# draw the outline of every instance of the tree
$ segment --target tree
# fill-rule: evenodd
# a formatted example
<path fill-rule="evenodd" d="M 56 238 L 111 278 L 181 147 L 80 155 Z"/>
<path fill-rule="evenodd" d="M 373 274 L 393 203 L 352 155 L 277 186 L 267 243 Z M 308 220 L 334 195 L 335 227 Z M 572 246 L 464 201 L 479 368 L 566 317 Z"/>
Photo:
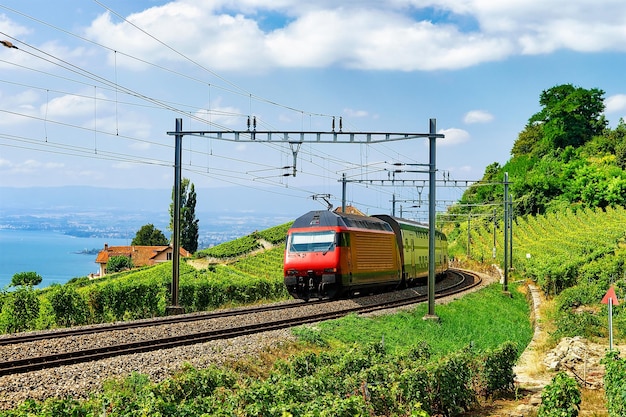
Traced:
<path fill-rule="evenodd" d="M 132 269 L 134 266 L 132 261 L 130 257 L 124 256 L 112 256 L 108 261 L 106 267 L 107 272 L 110 273 L 118 272 L 127 269 Z"/>
<path fill-rule="evenodd" d="M 199 229 L 199 221 L 196 217 L 195 213 L 196 199 L 196 194 L 194 185 L 188 178 L 183 178 L 181 182 L 180 194 L 180 230 L 181 246 L 191 253 L 195 253 L 198 247 Z M 172 202 L 170 205 L 170 222 L 169 229 L 173 232 L 174 212 L 174 188 L 172 194 Z"/>
<path fill-rule="evenodd" d="M 22 272 L 14 274 L 10 286 L 36 286 L 42 282 L 42 277 L 34 271 L 30 271 L 28 272 Z"/>
<path fill-rule="evenodd" d="M 169 241 L 163 233 L 152 224 L 148 224 L 141 227 L 132 241 L 130 245 L 143 246 L 161 246 L 168 245 Z"/>
<path fill-rule="evenodd" d="M 596 88 L 586 89 L 568 84 L 563 84 L 543 91 L 540 97 L 540 103 L 542 110 L 531 117 L 528 123 L 533 124 L 541 123 L 543 127 L 544 138 L 551 147 L 561 149 L 570 146 L 579 147 L 597 135 L 601 135 L 608 124 L 603 114 L 605 107 L 603 97 L 604 91 Z"/>

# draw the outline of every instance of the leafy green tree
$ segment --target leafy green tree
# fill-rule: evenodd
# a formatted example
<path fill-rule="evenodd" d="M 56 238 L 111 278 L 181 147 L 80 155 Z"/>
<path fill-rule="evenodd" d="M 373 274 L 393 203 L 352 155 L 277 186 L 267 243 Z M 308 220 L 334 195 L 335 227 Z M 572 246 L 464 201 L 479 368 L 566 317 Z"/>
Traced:
<path fill-rule="evenodd" d="M 153 224 L 148 224 L 143 226 L 137 231 L 136 235 L 132 241 L 130 245 L 145 246 L 164 246 L 169 244 L 168 240 L 161 230 L 157 229 Z"/>
<path fill-rule="evenodd" d="M 108 273 L 112 273 L 117 272 L 128 269 L 132 269 L 134 266 L 131 258 L 124 256 L 114 256 L 108 259 L 106 269 Z"/>
<path fill-rule="evenodd" d="M 22 272 L 14 274 L 10 286 L 36 286 L 42 282 L 42 277 L 34 271 L 30 271 L 28 272 Z"/>
<path fill-rule="evenodd" d="M 529 121 L 530 124 L 542 124 L 544 138 L 551 147 L 560 149 L 570 146 L 579 147 L 597 135 L 602 134 L 607 124 L 603 114 L 605 107 L 603 99 L 604 91 L 596 88 L 586 89 L 568 84 L 563 84 L 543 91 L 540 96 L 540 103 L 542 110 L 531 117 Z"/>
<path fill-rule="evenodd" d="M 180 197 L 180 228 L 181 246 L 189 252 L 194 253 L 197 251 L 199 234 L 199 221 L 196 217 L 195 213 L 196 199 L 196 194 L 194 185 L 188 178 L 183 178 L 181 182 Z M 174 202 L 174 188 L 172 194 L 172 202 L 170 205 L 170 222 L 169 229 L 173 232 Z"/>

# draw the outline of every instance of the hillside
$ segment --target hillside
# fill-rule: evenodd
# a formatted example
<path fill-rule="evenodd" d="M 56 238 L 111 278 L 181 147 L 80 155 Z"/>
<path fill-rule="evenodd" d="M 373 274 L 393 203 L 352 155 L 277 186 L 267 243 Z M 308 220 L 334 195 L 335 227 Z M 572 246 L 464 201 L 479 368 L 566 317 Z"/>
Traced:
<path fill-rule="evenodd" d="M 626 125 L 622 119 L 612 130 L 604 116 L 603 90 L 587 89 L 566 84 L 542 91 L 539 100 L 541 110 L 530 117 L 513 146 L 510 160 L 502 166 L 496 162 L 486 168 L 482 181 L 467 189 L 461 200 L 440 218 L 449 237 L 451 255 L 459 262 L 467 264 L 496 264 L 504 268 L 503 205 L 504 173 L 508 173 L 510 194 L 512 198 L 512 256 L 510 270 L 516 277 L 534 280 L 549 298 L 554 298 L 557 308 L 556 336 L 606 336 L 606 331 L 599 330 L 606 317 L 606 309 L 601 308 L 599 301 L 611 285 L 615 285 L 619 297 L 626 295 L 625 236 L 623 225 L 626 219 Z M 626 335 L 626 319 L 618 308 L 616 324 L 621 335 Z"/>
<path fill-rule="evenodd" d="M 567 84 L 554 87 L 543 92 L 540 97 L 541 111 L 531 116 L 515 142 L 511 151 L 511 158 L 503 166 L 496 162 L 487 167 L 481 181 L 468 189 L 457 205 L 450 210 L 450 214 L 484 213 L 491 212 L 494 207 L 485 205 L 503 201 L 503 186 L 504 172 L 509 174 L 510 192 L 513 197 L 515 215 L 535 215 L 564 209 L 599 208 L 623 206 L 626 202 L 626 125 L 621 118 L 614 129 L 608 128 L 608 122 L 604 117 L 603 90 L 585 89 Z"/>
<path fill-rule="evenodd" d="M 95 281 L 85 277 L 72 280 L 66 284 L 40 289 L 29 287 L 0 291 L 0 332 L 4 333 L 145 318 L 165 315 L 170 299 L 169 292 L 172 279 L 170 262 L 153 266 L 108 275 Z M 202 311 L 223 307 L 286 299 L 288 295 L 283 285 L 282 263 L 286 233 L 290 222 L 258 232 L 197 252 L 197 259 L 180 265 L 179 303 L 187 312 Z M 205 261 L 207 257 L 220 258 L 218 263 L 205 262 L 198 268 L 190 265 L 195 261 Z M 268 250 L 257 251 L 262 242 L 267 242 Z"/>

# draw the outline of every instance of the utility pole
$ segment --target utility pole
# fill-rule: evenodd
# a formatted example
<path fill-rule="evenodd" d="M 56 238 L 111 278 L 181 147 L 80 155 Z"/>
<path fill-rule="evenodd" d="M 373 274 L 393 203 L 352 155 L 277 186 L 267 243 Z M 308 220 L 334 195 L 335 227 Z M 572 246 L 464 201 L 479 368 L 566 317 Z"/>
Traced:
<path fill-rule="evenodd" d="M 347 186 L 346 179 L 346 173 L 343 173 L 342 178 L 342 213 L 345 213 L 346 211 L 346 184 Z"/>
<path fill-rule="evenodd" d="M 180 251 L 180 208 L 181 204 L 180 197 L 181 193 L 182 153 L 182 118 L 177 118 L 175 122 L 175 157 L 174 170 L 173 221 L 173 236 L 172 240 L 173 244 L 172 267 L 171 301 L 171 305 L 167 307 L 167 314 L 171 315 L 176 314 L 180 314 L 184 312 L 184 308 L 179 306 L 179 273 Z"/>
<path fill-rule="evenodd" d="M 509 183 L 508 178 L 508 172 L 504 172 L 504 229 L 503 227 L 504 234 L 504 267 L 503 288 L 503 292 L 508 293 L 508 282 L 509 262 L 508 258 L 509 252 L 509 223 L 510 219 L 509 210 L 509 192 L 508 187 Z"/>
<path fill-rule="evenodd" d="M 468 214 L 467 229 L 467 255 L 468 259 L 471 259 L 471 237 L 470 233 L 471 223 L 471 210 Z"/>
<path fill-rule="evenodd" d="M 430 119 L 429 128 L 429 249 L 428 247 L 429 261 L 428 290 L 428 314 L 423 318 L 426 320 L 432 320 L 439 321 L 439 317 L 435 315 L 435 279 L 436 277 L 435 262 L 436 228 L 435 230 L 436 216 L 436 144 L 435 139 L 437 138 L 436 129 L 436 119 Z"/>

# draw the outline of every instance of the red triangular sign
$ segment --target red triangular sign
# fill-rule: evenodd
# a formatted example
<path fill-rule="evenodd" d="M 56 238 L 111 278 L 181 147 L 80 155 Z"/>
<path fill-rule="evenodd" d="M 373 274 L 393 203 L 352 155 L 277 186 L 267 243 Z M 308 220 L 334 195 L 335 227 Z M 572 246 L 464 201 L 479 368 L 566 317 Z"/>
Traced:
<path fill-rule="evenodd" d="M 605 304 L 609 304 L 609 299 L 613 300 L 612 301 L 612 305 L 616 306 L 620 304 L 617 297 L 613 286 L 611 286 L 603 298 L 601 302 L 601 303 Z"/>

